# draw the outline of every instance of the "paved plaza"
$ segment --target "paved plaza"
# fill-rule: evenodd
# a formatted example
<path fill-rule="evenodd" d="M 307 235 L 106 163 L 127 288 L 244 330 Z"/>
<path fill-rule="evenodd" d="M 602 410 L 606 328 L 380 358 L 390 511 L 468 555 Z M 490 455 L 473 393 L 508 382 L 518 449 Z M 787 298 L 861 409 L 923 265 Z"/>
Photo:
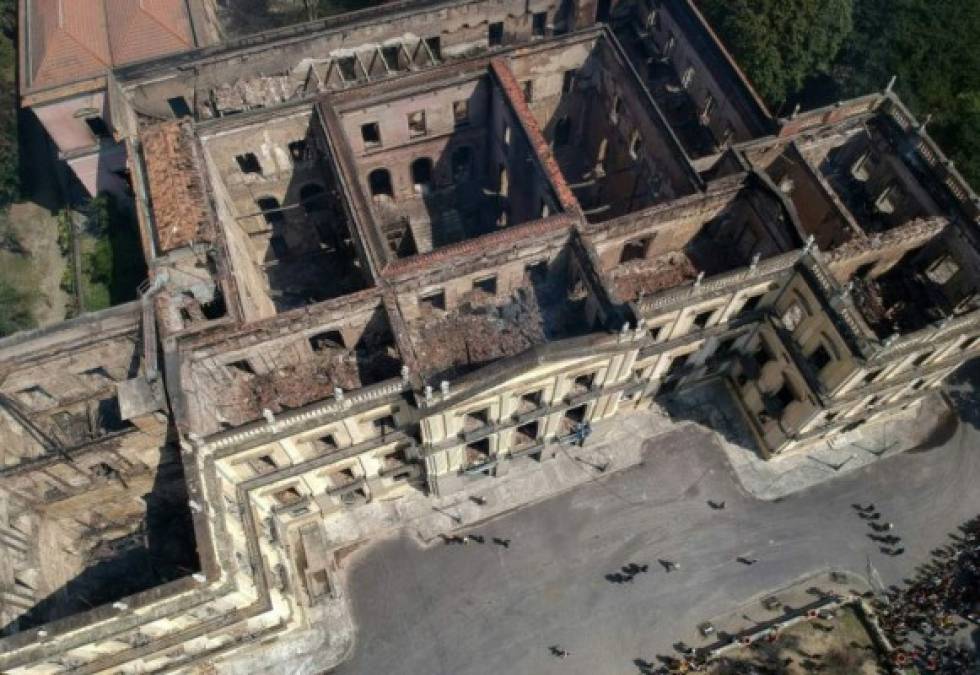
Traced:
<path fill-rule="evenodd" d="M 696 424 L 681 425 L 644 443 L 641 464 L 599 477 L 546 501 L 490 519 L 460 532 L 482 536 L 485 543 L 447 544 L 436 538 L 425 547 L 408 531 L 366 547 L 348 564 L 348 589 L 358 630 L 352 657 L 336 673 L 474 674 L 639 673 L 636 659 L 653 663 L 658 655 L 674 654 L 673 643 L 690 639 L 698 622 L 723 616 L 769 592 L 829 569 L 847 570 L 873 585 L 899 583 L 958 525 L 980 512 L 980 436 L 975 425 L 975 399 L 962 383 L 953 387 L 964 420 L 936 443 L 882 460 L 776 500 L 760 500 L 741 487 L 718 435 Z M 851 505 L 874 503 L 904 542 L 901 556 L 884 555 Z M 649 565 L 649 571 L 624 584 L 607 578 L 629 563 Z M 556 659 L 548 650 L 553 644 L 569 651 L 568 659 Z M 658 560 L 676 561 L 680 568 L 668 573 Z M 759 559 L 753 566 L 736 562 L 738 556 Z M 712 509 L 708 501 L 726 503 L 724 509 Z"/>

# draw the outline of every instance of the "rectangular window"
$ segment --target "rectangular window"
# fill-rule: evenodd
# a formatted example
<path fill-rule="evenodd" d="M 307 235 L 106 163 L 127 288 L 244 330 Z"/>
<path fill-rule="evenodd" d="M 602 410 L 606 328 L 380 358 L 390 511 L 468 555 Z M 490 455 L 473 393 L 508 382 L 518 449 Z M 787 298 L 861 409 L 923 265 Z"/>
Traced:
<path fill-rule="evenodd" d="M 830 353 L 824 345 L 820 344 L 810 355 L 808 359 L 810 363 L 818 373 L 832 361 L 832 357 Z"/>
<path fill-rule="evenodd" d="M 186 99 L 181 96 L 168 98 L 167 102 L 175 118 L 191 117 L 192 115 L 190 108 L 187 103 Z"/>
<path fill-rule="evenodd" d="M 523 93 L 525 100 L 529 103 L 533 101 L 533 80 L 525 80 L 522 84 Z"/>
<path fill-rule="evenodd" d="M 329 330 L 314 335 L 309 338 L 309 344 L 314 352 L 326 351 L 340 349 L 344 349 L 344 343 L 343 338 L 340 332 L 336 330 Z"/>
<path fill-rule="evenodd" d="M 922 354 L 915 358 L 915 359 L 912 363 L 913 367 L 920 367 L 928 360 L 933 356 L 933 352 Z"/>
<path fill-rule="evenodd" d="M 439 310 L 444 311 L 446 307 L 445 300 L 445 295 L 444 291 L 440 290 L 426 295 L 419 298 L 419 304 L 422 309 Z"/>
<path fill-rule="evenodd" d="M 576 70 L 572 69 L 564 71 L 563 78 L 562 93 L 570 93 L 574 88 L 576 76 Z"/>
<path fill-rule="evenodd" d="M 437 36 L 425 38 L 425 43 L 433 58 L 438 61 L 442 59 L 441 52 L 441 38 Z"/>
<path fill-rule="evenodd" d="M 453 110 L 453 117 L 455 126 L 463 126 L 469 124 L 469 117 L 468 100 L 459 100 L 453 102 L 452 106 Z"/>
<path fill-rule="evenodd" d="M 497 289 L 497 278 L 494 274 L 494 276 L 487 277 L 473 282 L 473 289 L 478 290 L 491 295 L 496 295 Z"/>
<path fill-rule="evenodd" d="M 490 412 L 488 408 L 471 411 L 464 414 L 463 419 L 463 430 L 468 432 L 477 430 L 489 425 L 490 421 Z"/>
<path fill-rule="evenodd" d="M 362 139 L 366 147 L 373 147 L 381 145 L 381 137 L 379 124 L 376 122 L 372 122 L 361 125 L 361 133 Z"/>
<path fill-rule="evenodd" d="M 539 421 L 537 420 L 518 426 L 515 431 L 514 440 L 514 445 L 517 447 L 533 444 L 537 439 L 539 426 Z"/>
<path fill-rule="evenodd" d="M 543 400 L 543 389 L 531 392 L 527 392 L 521 395 L 518 407 L 518 412 L 521 414 L 532 412 L 541 407 Z"/>
<path fill-rule="evenodd" d="M 537 12 L 532 15 L 532 36 L 537 37 L 542 37 L 546 35 L 547 13 L 545 12 Z"/>
<path fill-rule="evenodd" d="M 706 123 L 714 109 L 715 103 L 714 97 L 709 93 L 706 98 L 701 112 L 702 122 Z"/>
<path fill-rule="evenodd" d="M 566 115 L 560 118 L 555 125 L 554 130 L 554 146 L 564 146 L 569 142 L 571 127 L 571 119 Z"/>
<path fill-rule="evenodd" d="M 274 499 L 282 506 L 286 506 L 297 503 L 302 500 L 302 494 L 294 487 L 290 487 L 273 494 Z"/>
<path fill-rule="evenodd" d="M 262 455 L 247 462 L 254 472 L 258 474 L 265 474 L 270 473 L 276 470 L 279 467 L 271 455 Z"/>
<path fill-rule="evenodd" d="M 424 110 L 411 112 L 407 116 L 407 120 L 410 136 L 415 137 L 425 135 L 427 131 L 426 126 L 426 116 Z"/>
<path fill-rule="evenodd" d="M 629 147 L 629 154 L 634 160 L 638 160 L 640 155 L 640 151 L 642 147 L 642 137 L 638 131 L 634 131 L 631 137 Z"/>
<path fill-rule="evenodd" d="M 354 56 L 349 56 L 347 57 L 341 57 L 337 59 L 338 68 L 342 78 L 345 81 L 355 81 L 357 78 L 357 73 L 356 60 Z"/>
<path fill-rule="evenodd" d="M 753 296 L 747 299 L 739 311 L 739 315 L 746 315 L 756 310 L 765 294 L 761 294 L 759 295 Z"/>
<path fill-rule="evenodd" d="M 788 382 L 784 381 L 782 387 L 772 396 L 778 404 L 780 409 L 784 409 L 796 400 L 795 394 Z"/>
<path fill-rule="evenodd" d="M 583 394 L 589 392 L 595 384 L 596 373 L 591 373 L 580 375 L 575 378 L 573 384 L 573 394 Z"/>
<path fill-rule="evenodd" d="M 334 471 L 329 474 L 329 478 L 332 485 L 336 488 L 341 488 L 356 482 L 357 477 L 352 466 L 341 470 Z"/>
<path fill-rule="evenodd" d="M 500 46 L 503 42 L 504 27 L 503 22 L 491 22 L 488 27 L 488 44 L 490 48 Z"/>
<path fill-rule="evenodd" d="M 303 161 L 307 158 L 307 144 L 306 140 L 297 140 L 288 144 L 290 155 L 294 162 Z"/>
<path fill-rule="evenodd" d="M 467 467 L 472 467 L 481 465 L 488 461 L 490 452 L 490 444 L 489 439 L 482 439 L 474 443 L 469 444 L 465 446 L 465 462 Z"/>
<path fill-rule="evenodd" d="M 791 331 L 795 331 L 805 317 L 805 312 L 801 304 L 797 302 L 793 302 L 787 309 L 781 318 L 781 321 L 786 330 Z"/>
<path fill-rule="evenodd" d="M 665 374 L 665 377 L 671 377 L 677 375 L 686 365 L 691 355 L 689 354 L 683 354 L 673 358 Z"/>
<path fill-rule="evenodd" d="M 108 138 L 112 135 L 105 121 L 99 116 L 85 117 L 85 121 L 93 135 L 99 138 Z"/>
<path fill-rule="evenodd" d="M 624 243 L 620 256 L 620 265 L 635 260 L 641 260 L 646 258 L 647 253 L 652 237 L 628 241 Z"/>
<path fill-rule="evenodd" d="M 312 447 L 315 451 L 324 453 L 334 451 L 339 447 L 333 434 L 326 434 L 318 438 L 313 439 L 310 443 Z"/>
<path fill-rule="evenodd" d="M 249 375 L 255 375 L 255 371 L 246 359 L 240 360 L 228 363 L 226 366 L 236 372 Z"/>
<path fill-rule="evenodd" d="M 387 415 L 376 419 L 372 420 L 371 424 L 375 433 L 382 436 L 394 431 L 396 428 L 396 424 L 393 415 Z"/>
<path fill-rule="evenodd" d="M 391 46 L 386 46 L 381 49 L 382 56 L 388 69 L 392 71 L 399 71 L 404 69 L 404 65 L 401 56 L 401 49 L 399 45 L 395 45 Z"/>
<path fill-rule="evenodd" d="M 705 328 L 716 311 L 715 309 L 710 309 L 696 315 L 693 320 L 693 325 L 701 329 Z"/>
<path fill-rule="evenodd" d="M 256 155 L 252 152 L 236 156 L 236 160 L 242 173 L 247 174 L 253 173 L 258 174 L 262 174 L 262 167 Z"/>

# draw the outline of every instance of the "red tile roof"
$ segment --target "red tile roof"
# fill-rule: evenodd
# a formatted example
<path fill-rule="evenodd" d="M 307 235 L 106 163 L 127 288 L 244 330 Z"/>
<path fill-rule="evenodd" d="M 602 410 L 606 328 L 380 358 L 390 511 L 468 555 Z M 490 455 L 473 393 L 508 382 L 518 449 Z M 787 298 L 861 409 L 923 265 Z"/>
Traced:
<path fill-rule="evenodd" d="M 61 85 L 101 75 L 111 67 L 192 49 L 195 45 L 190 20 L 184 0 L 25 0 L 25 34 L 27 44 L 20 46 L 26 60 L 24 90 L 36 90 Z"/>
<path fill-rule="evenodd" d="M 110 46 L 114 64 L 121 65 L 164 55 L 188 50 L 194 47 L 193 35 L 184 0 L 105 0 L 106 13 L 108 18 Z"/>
<path fill-rule="evenodd" d="M 145 128 L 140 135 L 143 150 L 152 211 L 160 252 L 164 253 L 191 243 L 211 240 L 211 231 L 202 178 L 193 160 L 191 133 L 183 120 L 173 120 Z"/>

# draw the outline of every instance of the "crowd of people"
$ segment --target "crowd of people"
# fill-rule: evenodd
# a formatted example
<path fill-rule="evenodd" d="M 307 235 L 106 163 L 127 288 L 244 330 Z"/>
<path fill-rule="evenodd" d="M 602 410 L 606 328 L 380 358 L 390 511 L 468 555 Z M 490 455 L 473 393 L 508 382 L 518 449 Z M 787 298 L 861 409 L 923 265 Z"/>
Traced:
<path fill-rule="evenodd" d="M 895 648 L 892 654 L 894 665 L 916 667 L 921 671 L 957 675 L 976 672 L 980 665 L 977 654 L 966 647 L 964 637 L 970 638 L 974 632 L 980 630 L 980 515 L 960 527 L 961 532 L 951 535 L 951 543 L 933 551 L 932 560 L 920 567 L 912 582 L 902 588 L 891 587 L 876 608 L 883 629 Z"/>

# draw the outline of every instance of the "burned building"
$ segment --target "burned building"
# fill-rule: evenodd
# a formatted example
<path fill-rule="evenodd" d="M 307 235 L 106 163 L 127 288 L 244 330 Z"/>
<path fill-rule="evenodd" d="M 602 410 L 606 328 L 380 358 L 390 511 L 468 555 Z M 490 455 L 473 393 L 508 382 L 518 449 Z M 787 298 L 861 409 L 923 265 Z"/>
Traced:
<path fill-rule="evenodd" d="M 443 496 L 550 460 L 559 441 L 711 377 L 726 382 L 765 458 L 777 457 L 915 405 L 978 348 L 979 200 L 897 97 L 889 90 L 779 120 L 770 115 L 689 0 L 458 3 L 434 1 L 397 3 L 115 69 L 107 81 L 115 137 L 124 145 L 151 278 L 136 303 L 0 342 L 0 427 L 3 469 L 0 668 L 9 673 L 189 671 L 303 633 L 334 589 L 334 555 L 325 524 L 340 514 L 414 492 Z M 122 584 L 111 581 L 131 566 L 143 569 Z"/>

